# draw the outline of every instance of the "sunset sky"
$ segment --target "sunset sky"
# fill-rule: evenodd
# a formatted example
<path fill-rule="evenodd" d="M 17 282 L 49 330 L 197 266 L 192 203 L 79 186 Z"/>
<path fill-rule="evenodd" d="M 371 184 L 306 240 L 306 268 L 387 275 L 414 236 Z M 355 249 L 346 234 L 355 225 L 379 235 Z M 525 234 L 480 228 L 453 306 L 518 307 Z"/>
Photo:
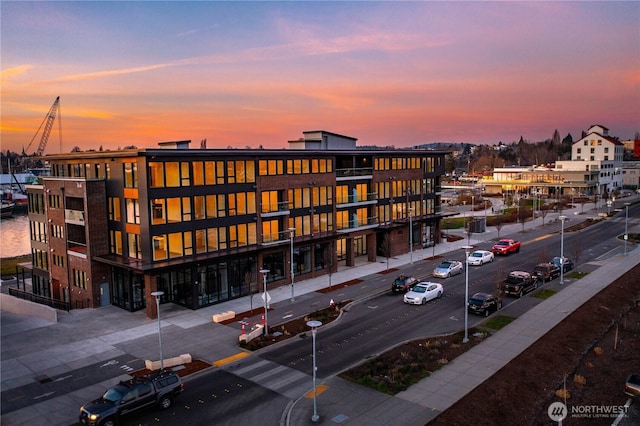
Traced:
<path fill-rule="evenodd" d="M 61 99 L 62 151 L 125 147 L 152 148 L 162 141 L 191 139 L 193 149 L 206 137 L 208 148 L 247 147 L 284 148 L 306 130 L 324 130 L 358 138 L 358 145 L 394 145 L 401 148 L 429 142 L 509 143 L 520 139 L 538 141 L 551 138 L 557 128 L 562 138 L 570 132 L 576 141 L 591 124 L 601 124 L 622 140 L 631 139 L 640 128 L 640 2 L 308 2 L 22 2 L 1 1 L 1 150 L 21 151 L 28 146 L 57 96 Z M 60 134 L 56 121 L 45 153 L 61 153 Z M 28 150 L 37 150 L 42 130 Z"/>

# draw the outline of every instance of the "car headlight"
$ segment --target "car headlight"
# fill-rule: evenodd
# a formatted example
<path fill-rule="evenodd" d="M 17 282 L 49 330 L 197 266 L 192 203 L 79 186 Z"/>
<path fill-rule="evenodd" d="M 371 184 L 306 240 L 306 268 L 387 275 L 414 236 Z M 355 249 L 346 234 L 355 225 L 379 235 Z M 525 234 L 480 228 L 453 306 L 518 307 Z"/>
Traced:
<path fill-rule="evenodd" d="M 95 414 L 90 414 L 88 417 L 89 420 L 92 421 L 96 421 L 99 417 L 99 415 Z"/>

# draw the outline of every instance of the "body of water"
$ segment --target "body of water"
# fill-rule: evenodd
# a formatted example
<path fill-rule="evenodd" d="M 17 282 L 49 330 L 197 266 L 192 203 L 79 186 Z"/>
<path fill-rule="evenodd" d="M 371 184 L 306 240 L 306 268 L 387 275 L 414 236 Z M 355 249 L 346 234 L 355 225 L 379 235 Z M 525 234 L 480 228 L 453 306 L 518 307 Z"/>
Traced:
<path fill-rule="evenodd" d="M 8 218 L 4 218 L 0 220 L 0 258 L 8 258 L 30 254 L 31 250 L 30 244 L 29 221 L 28 216 L 25 212 L 24 214 L 16 214 L 12 217 Z"/>

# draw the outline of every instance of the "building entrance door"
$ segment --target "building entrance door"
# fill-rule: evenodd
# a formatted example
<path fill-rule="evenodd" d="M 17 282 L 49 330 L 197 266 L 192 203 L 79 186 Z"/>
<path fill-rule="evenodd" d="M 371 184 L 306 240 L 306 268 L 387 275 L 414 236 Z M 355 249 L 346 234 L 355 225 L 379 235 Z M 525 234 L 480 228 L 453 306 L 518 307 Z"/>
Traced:
<path fill-rule="evenodd" d="M 110 305 L 110 296 L 109 283 L 101 283 L 100 286 L 100 306 L 106 306 Z"/>

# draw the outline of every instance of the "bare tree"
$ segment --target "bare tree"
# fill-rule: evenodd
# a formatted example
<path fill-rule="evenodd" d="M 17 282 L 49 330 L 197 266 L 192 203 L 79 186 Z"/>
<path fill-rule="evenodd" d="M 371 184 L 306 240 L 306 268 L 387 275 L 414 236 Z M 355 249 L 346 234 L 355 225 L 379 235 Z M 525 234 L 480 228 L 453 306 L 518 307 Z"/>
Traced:
<path fill-rule="evenodd" d="M 570 250 L 571 255 L 573 259 L 572 259 L 574 263 L 574 267 L 577 267 L 580 258 L 584 248 L 583 247 L 582 234 L 578 233 L 573 237 L 573 241 Z"/>
<path fill-rule="evenodd" d="M 525 200 L 520 199 L 518 204 L 519 208 L 517 213 L 518 217 L 518 219 L 522 225 L 522 232 L 525 232 L 525 221 L 529 218 L 530 214 L 530 212 L 526 209 L 524 203 Z"/>
<path fill-rule="evenodd" d="M 249 271 L 245 272 L 243 279 L 246 287 L 247 285 L 249 289 L 250 299 L 250 308 L 253 312 L 253 297 L 258 291 L 258 287 L 256 277 L 257 279 L 257 275 Z"/>
<path fill-rule="evenodd" d="M 389 267 L 389 259 L 391 256 L 391 240 L 388 232 L 386 233 L 385 233 L 381 242 L 380 249 L 381 252 L 384 257 L 385 255 L 386 261 L 386 268 L 388 271 Z"/>
<path fill-rule="evenodd" d="M 332 275 L 334 271 L 335 258 L 334 247 L 333 241 L 326 245 L 322 254 L 322 261 L 326 269 L 327 267 L 327 271 L 329 278 L 329 288 L 333 287 L 332 286 Z"/>
<path fill-rule="evenodd" d="M 546 216 L 548 215 L 549 211 L 549 210 L 545 208 L 541 208 L 539 211 L 540 215 L 542 218 L 542 224 L 543 228 L 545 225 L 545 221 L 544 221 Z"/>
<path fill-rule="evenodd" d="M 545 263 L 549 262 L 550 257 L 549 256 L 548 251 L 546 247 L 542 247 L 536 252 L 537 256 L 536 256 L 538 263 Z"/>
<path fill-rule="evenodd" d="M 495 273 L 494 278 L 496 285 L 496 296 L 499 301 L 499 306 L 503 305 L 502 304 L 502 300 L 505 294 L 503 286 L 504 284 L 504 269 L 501 263 L 499 263 Z"/>
<path fill-rule="evenodd" d="M 504 220 L 502 213 L 496 215 L 493 220 L 494 222 L 494 226 L 496 227 L 497 231 L 497 239 L 500 239 L 500 232 L 501 228 L 505 225 Z"/>

